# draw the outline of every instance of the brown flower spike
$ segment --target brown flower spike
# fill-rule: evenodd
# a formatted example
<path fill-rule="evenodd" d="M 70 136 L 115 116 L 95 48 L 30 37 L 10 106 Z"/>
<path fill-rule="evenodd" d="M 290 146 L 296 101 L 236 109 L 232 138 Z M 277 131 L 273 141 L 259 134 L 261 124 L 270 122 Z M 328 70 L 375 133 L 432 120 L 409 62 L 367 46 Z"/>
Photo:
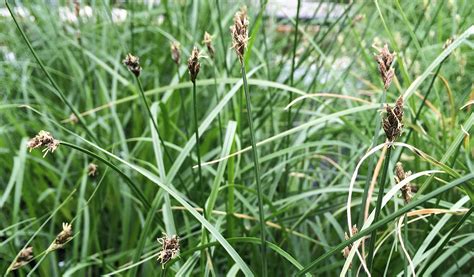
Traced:
<path fill-rule="evenodd" d="M 139 77 L 140 74 L 142 69 L 139 62 L 139 58 L 129 53 L 123 61 L 123 64 L 127 66 L 130 71 L 137 77 Z"/>
<path fill-rule="evenodd" d="M 188 69 L 190 76 L 191 81 L 194 83 L 195 83 L 197 75 L 198 75 L 200 69 L 200 65 L 199 58 L 200 53 L 197 47 L 194 47 L 191 54 L 190 58 L 188 60 Z"/>
<path fill-rule="evenodd" d="M 53 137 L 49 132 L 42 130 L 35 137 L 29 140 L 27 145 L 30 151 L 37 148 L 41 147 L 45 147 L 42 152 L 44 152 L 43 158 L 44 157 L 45 157 L 49 151 L 50 152 L 53 153 L 58 147 L 60 143 L 60 141 L 53 138 Z"/>
<path fill-rule="evenodd" d="M 215 51 L 214 46 L 213 48 L 212 41 L 213 37 L 207 32 L 205 32 L 203 42 L 206 46 L 209 54 L 212 60 L 213 58 L 214 60 Z"/>
<path fill-rule="evenodd" d="M 395 56 L 395 52 L 391 53 L 390 52 L 386 43 L 382 49 L 380 49 L 374 46 L 378 51 L 379 53 L 375 55 L 375 58 L 378 64 L 378 68 L 381 75 L 385 90 L 387 90 L 389 87 L 393 79 L 394 75 L 394 70 L 391 66 L 393 62 Z"/>
<path fill-rule="evenodd" d="M 232 46 L 236 52 L 238 56 L 241 63 L 243 62 L 243 59 L 248 40 L 248 31 L 249 21 L 247 15 L 247 9 L 244 5 L 241 10 L 236 13 L 234 17 L 234 25 L 231 26 L 230 29 L 232 36 L 233 45 Z"/>
<path fill-rule="evenodd" d="M 178 65 L 180 64 L 181 58 L 181 52 L 180 54 L 181 49 L 180 44 L 178 42 L 174 42 L 170 44 L 171 51 L 171 55 L 174 62 Z"/>
<path fill-rule="evenodd" d="M 69 242 L 72 238 L 73 234 L 72 227 L 72 225 L 68 223 L 63 223 L 62 226 L 63 230 L 57 235 L 54 241 L 51 245 L 49 249 L 49 251 L 53 251 L 60 248 L 63 248 L 65 244 Z"/>
<path fill-rule="evenodd" d="M 165 264 L 172 259 L 176 258 L 179 254 L 180 248 L 180 244 L 179 237 L 176 235 L 169 237 L 165 234 L 162 238 L 158 238 L 158 242 L 162 245 L 162 249 L 159 253 L 157 261 L 158 259 L 162 265 L 163 268 Z"/>
<path fill-rule="evenodd" d="M 402 118 L 403 120 L 403 97 L 402 95 L 397 99 L 394 109 L 388 105 L 386 107 L 387 117 L 383 121 L 383 128 L 389 141 L 392 142 L 400 135 L 403 127 Z"/>
<path fill-rule="evenodd" d="M 400 189 L 403 198 L 406 204 L 410 202 L 413 196 L 413 195 L 417 190 L 416 186 L 412 185 L 408 183 Z M 402 163 L 398 162 L 396 165 L 395 170 L 395 181 L 398 183 L 407 178 L 411 175 L 411 171 L 409 171 L 405 172 Z"/>
<path fill-rule="evenodd" d="M 30 246 L 22 250 L 19 254 L 17 258 L 13 264 L 11 268 L 11 270 L 15 270 L 25 265 L 33 259 L 33 247 Z"/>

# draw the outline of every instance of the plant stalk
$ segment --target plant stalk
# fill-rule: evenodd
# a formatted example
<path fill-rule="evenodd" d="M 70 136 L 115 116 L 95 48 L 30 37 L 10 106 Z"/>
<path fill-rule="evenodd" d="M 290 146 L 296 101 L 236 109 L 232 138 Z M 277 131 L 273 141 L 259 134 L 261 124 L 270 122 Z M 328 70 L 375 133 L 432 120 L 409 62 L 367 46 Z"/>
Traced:
<path fill-rule="evenodd" d="M 262 272 L 262 276 L 267 276 L 267 271 L 266 248 L 267 248 L 265 236 L 265 219 L 263 205 L 263 195 L 260 178 L 260 166 L 258 160 L 258 156 L 256 144 L 255 139 L 255 133 L 253 128 L 253 124 L 251 106 L 251 98 L 249 92 L 246 74 L 244 62 L 241 62 L 241 70 L 243 82 L 244 91 L 246 99 L 247 117 L 250 130 L 250 138 L 252 147 L 252 151 L 254 166 L 254 172 L 256 181 L 257 189 L 257 193 L 259 212 L 260 229 L 261 243 L 261 254 Z"/>
<path fill-rule="evenodd" d="M 377 222 L 379 217 L 383 198 L 384 194 L 385 181 L 387 174 L 390 161 L 392 146 L 389 146 L 386 153 L 384 163 L 380 180 L 379 184 L 379 190 L 377 198 L 375 213 L 374 218 L 374 222 Z M 367 266 L 370 272 L 372 272 L 374 257 L 373 258 L 375 248 L 376 236 L 376 229 L 371 234 L 371 236 L 369 244 L 369 248 L 367 260 Z"/>

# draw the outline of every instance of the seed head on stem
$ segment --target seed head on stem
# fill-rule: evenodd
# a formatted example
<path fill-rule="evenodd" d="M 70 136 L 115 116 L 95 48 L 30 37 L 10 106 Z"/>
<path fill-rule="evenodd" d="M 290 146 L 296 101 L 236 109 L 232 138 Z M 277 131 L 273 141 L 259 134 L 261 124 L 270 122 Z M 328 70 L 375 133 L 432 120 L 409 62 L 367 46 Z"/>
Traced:
<path fill-rule="evenodd" d="M 180 42 L 172 42 L 170 46 L 171 51 L 171 55 L 174 62 L 178 65 L 180 64 L 181 58 L 181 47 L 179 43 Z"/>
<path fill-rule="evenodd" d="M 230 28 L 233 43 L 232 47 L 236 52 L 241 63 L 243 62 L 244 53 L 247 46 L 248 40 L 248 31 L 249 21 L 247 15 L 247 9 L 244 5 L 241 10 L 236 13 L 234 17 L 234 24 Z"/>
<path fill-rule="evenodd" d="M 142 69 L 139 62 L 139 58 L 129 53 L 127 55 L 123 61 L 123 64 L 127 66 L 130 71 L 137 77 L 139 77 L 140 74 Z"/>
<path fill-rule="evenodd" d="M 25 265 L 30 262 L 33 258 L 33 247 L 30 246 L 22 250 L 19 254 L 15 261 L 11 267 L 11 270 L 15 270 Z"/>
<path fill-rule="evenodd" d="M 194 83 L 195 83 L 197 75 L 198 75 L 200 68 L 200 64 L 199 60 L 200 56 L 200 52 L 198 48 L 196 47 L 194 47 L 191 54 L 190 58 L 188 60 L 188 69 L 190 76 L 191 81 Z"/>
<path fill-rule="evenodd" d="M 45 157 L 49 151 L 50 152 L 52 153 L 59 147 L 60 141 L 55 139 L 54 138 L 49 132 L 42 130 L 36 136 L 29 140 L 27 145 L 30 151 L 33 149 L 41 147 L 45 147 L 43 150 L 44 154 L 43 157 Z"/>
<path fill-rule="evenodd" d="M 68 243 L 72 238 L 73 236 L 72 225 L 68 223 L 63 223 L 62 226 L 62 230 L 56 237 L 54 241 L 51 245 L 48 250 L 53 251 L 64 247 L 64 245 Z"/>
<path fill-rule="evenodd" d="M 387 139 L 392 142 L 400 135 L 403 127 L 402 118 L 403 120 L 403 97 L 404 96 L 400 95 L 396 102 L 395 106 L 393 108 L 388 105 L 386 107 L 387 116 L 383 121 L 383 128 L 386 134 Z"/>
<path fill-rule="evenodd" d="M 212 43 L 213 37 L 207 32 L 205 32 L 203 42 L 206 46 L 210 57 L 212 58 L 210 59 L 214 59 L 215 51 L 215 50 Z"/>
<path fill-rule="evenodd" d="M 385 90 L 387 90 L 389 87 L 393 79 L 394 75 L 394 69 L 391 67 L 394 60 L 395 54 L 395 52 L 391 53 L 390 52 L 386 43 L 382 49 L 381 49 L 375 46 L 373 46 L 378 52 L 378 54 L 375 54 L 375 58 L 378 64 L 378 68 L 381 75 L 382 81 L 383 81 Z"/>
<path fill-rule="evenodd" d="M 179 255 L 180 249 L 180 241 L 178 236 L 176 235 L 169 237 L 165 234 L 162 238 L 158 238 L 158 242 L 162 245 L 162 250 L 159 252 L 158 259 L 164 268 L 165 264 Z"/>

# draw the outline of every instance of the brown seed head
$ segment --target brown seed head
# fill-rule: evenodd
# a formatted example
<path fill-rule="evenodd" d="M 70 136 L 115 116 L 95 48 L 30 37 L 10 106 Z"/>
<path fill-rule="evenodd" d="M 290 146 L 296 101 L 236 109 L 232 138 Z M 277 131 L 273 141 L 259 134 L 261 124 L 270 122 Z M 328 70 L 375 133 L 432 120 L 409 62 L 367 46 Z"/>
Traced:
<path fill-rule="evenodd" d="M 179 254 L 180 248 L 180 244 L 179 237 L 175 235 L 168 237 L 165 233 L 162 238 L 158 238 L 158 242 L 162 245 L 162 249 L 159 253 L 157 261 L 158 259 L 162 265 L 162 266 L 172 259 L 176 258 Z"/>
<path fill-rule="evenodd" d="M 139 62 L 139 58 L 129 53 L 125 58 L 123 61 L 123 64 L 127 66 L 130 71 L 137 77 L 139 77 L 140 74 L 142 69 Z"/>
<path fill-rule="evenodd" d="M 67 223 L 63 223 L 62 226 L 63 230 L 58 234 L 53 244 L 53 250 L 60 248 L 61 248 L 68 242 L 69 242 L 73 235 L 72 226 L 71 224 Z"/>
<path fill-rule="evenodd" d="M 243 57 L 247 46 L 248 38 L 248 31 L 249 21 L 247 15 L 247 9 L 244 5 L 241 10 L 236 13 L 234 17 L 234 24 L 230 28 L 232 36 L 233 45 L 232 46 L 236 52 L 238 56 L 241 63 L 243 62 Z"/>
<path fill-rule="evenodd" d="M 58 147 L 60 143 L 60 141 L 53 138 L 53 137 L 49 132 L 42 130 L 34 137 L 29 140 L 27 145 L 31 153 L 31 150 L 40 147 L 45 147 L 42 152 L 44 152 L 43 158 L 44 157 L 45 157 L 49 151 L 50 152 L 53 153 Z"/>
<path fill-rule="evenodd" d="M 188 60 L 188 69 L 190 76 L 191 81 L 194 83 L 195 83 L 197 75 L 198 75 L 200 68 L 200 64 L 199 60 L 200 56 L 199 57 L 200 53 L 197 47 L 194 47 L 191 54 L 190 58 Z"/>
<path fill-rule="evenodd" d="M 212 60 L 213 58 L 214 60 L 215 50 L 212 44 L 213 37 L 207 32 L 205 32 L 203 42 L 206 46 L 209 54 Z"/>
<path fill-rule="evenodd" d="M 181 55 L 181 47 L 179 43 L 177 42 L 172 42 L 170 46 L 171 50 L 171 55 L 174 62 L 178 65 L 179 65 L 181 60 L 180 61 Z"/>
<path fill-rule="evenodd" d="M 14 270 L 15 270 L 25 265 L 30 261 L 33 259 L 33 247 L 30 246 L 22 250 L 19 254 L 17 258 L 13 264 L 11 269 Z"/>
<path fill-rule="evenodd" d="M 92 177 L 96 176 L 98 169 L 98 165 L 94 164 L 95 163 L 90 163 L 88 166 L 88 176 L 94 176 Z"/>
<path fill-rule="evenodd" d="M 386 106 L 387 117 L 383 121 L 383 128 L 389 141 L 392 142 L 400 135 L 403 127 L 402 118 L 403 120 L 403 96 L 401 95 L 396 102 L 395 107 Z"/>
<path fill-rule="evenodd" d="M 405 184 L 400 190 L 402 194 L 402 198 L 403 198 L 406 204 L 410 202 L 413 197 L 413 193 L 417 191 L 417 190 L 416 186 L 409 183 Z M 409 177 L 412 173 L 410 171 L 406 172 L 404 171 L 402 163 L 398 162 L 396 165 L 395 170 L 395 181 L 398 183 Z"/>
<path fill-rule="evenodd" d="M 395 52 L 391 53 L 390 52 L 386 43 L 382 49 L 380 49 L 374 46 L 378 51 L 380 53 L 376 54 L 375 53 L 375 58 L 378 64 L 378 68 L 381 75 L 385 90 L 387 90 L 389 87 L 393 79 L 394 75 L 394 70 L 391 66 L 393 62 L 395 56 Z"/>

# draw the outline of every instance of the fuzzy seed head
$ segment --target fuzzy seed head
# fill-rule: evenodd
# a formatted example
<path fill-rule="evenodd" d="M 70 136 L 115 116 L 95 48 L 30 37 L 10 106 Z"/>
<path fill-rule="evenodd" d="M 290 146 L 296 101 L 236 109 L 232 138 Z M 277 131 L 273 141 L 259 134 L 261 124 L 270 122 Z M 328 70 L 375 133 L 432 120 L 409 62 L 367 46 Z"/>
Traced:
<path fill-rule="evenodd" d="M 33 247 L 30 246 L 22 250 L 19 254 L 17 258 L 13 264 L 11 269 L 14 270 L 15 270 L 25 265 L 33 259 Z"/>
<path fill-rule="evenodd" d="M 417 190 L 416 186 L 409 183 L 405 184 L 400 190 L 402 194 L 402 198 L 403 198 L 405 203 L 408 204 L 411 200 L 413 197 L 413 193 L 417 191 Z M 398 162 L 396 165 L 395 170 L 395 181 L 398 183 L 409 177 L 411 175 L 411 171 L 409 171 L 405 172 L 402 163 Z"/>
<path fill-rule="evenodd" d="M 88 166 L 88 176 L 92 176 L 92 177 L 96 176 L 98 169 L 98 165 L 93 163 L 90 163 Z"/>
<path fill-rule="evenodd" d="M 234 17 L 234 24 L 230 28 L 233 43 L 232 48 L 234 48 L 241 63 L 243 62 L 244 53 L 247 46 L 248 40 L 248 30 L 249 22 L 247 14 L 247 9 L 244 5 L 241 10 L 236 13 Z"/>
<path fill-rule="evenodd" d="M 212 58 L 210 59 L 214 59 L 215 54 L 215 50 L 212 43 L 213 37 L 207 32 L 205 32 L 203 42 L 206 46 L 210 57 Z"/>
<path fill-rule="evenodd" d="M 169 261 L 179 256 L 180 248 L 180 241 L 178 236 L 176 235 L 169 237 L 165 234 L 162 238 L 158 238 L 158 242 L 162 245 L 162 249 L 159 253 L 157 261 L 158 260 L 162 264 L 162 268 Z"/>
<path fill-rule="evenodd" d="M 390 52 L 386 43 L 382 49 L 380 49 L 374 46 L 379 53 L 375 55 L 375 60 L 376 60 L 378 64 L 378 68 L 381 75 L 382 81 L 383 81 L 385 90 L 387 90 L 389 87 L 393 79 L 394 75 L 394 69 L 391 67 L 395 57 L 395 52 L 391 53 Z"/>
<path fill-rule="evenodd" d="M 49 132 L 42 130 L 37 135 L 29 140 L 27 146 L 31 152 L 32 149 L 35 149 L 40 147 L 44 147 L 43 151 L 44 153 L 43 157 L 45 157 L 49 151 L 50 152 L 52 153 L 59 147 L 60 141 L 55 139 L 54 138 Z"/>
<path fill-rule="evenodd" d="M 62 223 L 62 230 L 56 237 L 54 241 L 50 246 L 48 250 L 53 251 L 62 248 L 71 240 L 73 236 L 72 225 L 68 223 Z"/>
<path fill-rule="evenodd" d="M 194 47 L 191 54 L 190 58 L 188 60 L 188 69 L 190 76 L 191 81 L 194 83 L 195 83 L 197 75 L 198 75 L 200 68 L 200 61 L 199 63 L 200 54 L 199 49 L 196 47 Z"/>
<path fill-rule="evenodd" d="M 352 244 L 351 244 L 347 246 L 342 250 L 343 257 L 347 259 L 352 248 Z M 355 224 L 352 228 L 351 231 L 351 236 L 354 236 L 357 232 L 358 234 L 358 229 Z M 349 240 L 350 238 L 346 232 L 345 235 L 345 240 Z M 350 268 L 352 265 L 353 264 L 350 264 Z"/>
<path fill-rule="evenodd" d="M 386 108 L 387 115 L 383 121 L 383 128 L 389 141 L 392 142 L 400 135 L 403 127 L 402 119 L 403 121 L 403 96 L 401 95 L 397 100 L 395 105 L 393 108 L 387 105 Z"/>
<path fill-rule="evenodd" d="M 137 77 L 139 77 L 140 74 L 142 69 L 139 62 L 139 58 L 129 53 L 127 55 L 123 61 L 123 64 L 127 66 L 130 71 Z"/>
<path fill-rule="evenodd" d="M 172 42 L 170 46 L 171 51 L 171 55 L 174 62 L 178 65 L 180 64 L 181 58 L 181 47 L 179 43 L 177 42 Z"/>

